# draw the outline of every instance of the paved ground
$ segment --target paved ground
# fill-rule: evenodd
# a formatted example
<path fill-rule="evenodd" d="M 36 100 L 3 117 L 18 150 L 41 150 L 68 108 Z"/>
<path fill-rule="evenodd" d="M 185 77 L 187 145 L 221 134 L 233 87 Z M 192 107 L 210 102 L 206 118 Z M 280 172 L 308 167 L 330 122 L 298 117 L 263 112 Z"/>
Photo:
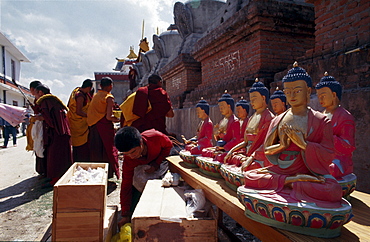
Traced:
<path fill-rule="evenodd" d="M 19 137 L 17 143 L 17 147 L 12 147 L 12 140 L 6 149 L 0 148 L 0 241 L 36 241 L 41 238 L 47 228 L 52 220 L 52 209 L 53 193 L 52 188 L 46 189 L 40 188 L 44 180 L 38 180 L 38 175 L 35 171 L 35 157 L 33 153 L 25 151 L 26 143 L 26 137 Z M 227 228 L 242 241 L 259 241 L 254 236 L 249 233 L 229 217 L 225 214 L 224 221 Z M 117 189 L 111 189 L 108 193 L 107 204 L 113 204 L 118 205 L 120 212 L 119 199 L 120 181 L 112 180 L 117 183 Z M 219 229 L 219 241 L 225 242 L 232 241 Z M 3 145 L 3 139 L 0 139 L 0 146 Z"/>
<path fill-rule="evenodd" d="M 38 175 L 35 171 L 35 157 L 32 152 L 25 151 L 26 143 L 26 137 L 20 137 L 17 141 L 17 147 L 12 147 L 12 140 L 6 149 L 0 149 L 0 241 L 36 241 L 43 233 L 52 220 L 52 205 L 53 193 L 52 189 L 41 189 L 42 180 L 38 180 Z M 119 205 L 119 183 L 118 187 L 108 195 L 107 203 Z M 3 145 L 3 139 L 0 139 L 0 145 Z"/>

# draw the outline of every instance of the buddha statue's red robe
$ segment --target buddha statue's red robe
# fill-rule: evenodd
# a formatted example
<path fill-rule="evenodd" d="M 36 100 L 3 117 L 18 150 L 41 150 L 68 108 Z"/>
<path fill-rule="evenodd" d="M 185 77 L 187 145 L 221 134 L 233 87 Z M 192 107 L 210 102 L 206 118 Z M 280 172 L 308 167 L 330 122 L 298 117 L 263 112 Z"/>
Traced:
<path fill-rule="evenodd" d="M 339 106 L 334 112 L 331 120 L 333 128 L 333 133 L 335 153 L 335 157 L 330 167 L 330 172 L 335 178 L 340 179 L 344 176 L 349 174 L 353 172 L 353 167 L 352 154 L 355 149 L 355 126 L 354 117 L 345 109 Z"/>
<path fill-rule="evenodd" d="M 208 116 L 206 119 L 201 122 L 198 128 L 197 133 L 197 146 L 191 145 L 186 145 L 185 148 L 186 150 L 190 151 L 192 155 L 198 155 L 202 153 L 202 149 L 205 148 L 212 147 L 213 128 L 213 124 L 210 118 Z"/>
<path fill-rule="evenodd" d="M 244 173 L 246 188 L 252 188 L 260 191 L 263 196 L 269 197 L 282 202 L 296 202 L 303 201 L 309 203 L 314 203 L 320 207 L 340 207 L 342 195 L 341 187 L 333 176 L 330 175 L 329 167 L 334 157 L 334 150 L 333 133 L 330 121 L 322 114 L 311 109 L 309 109 L 307 116 L 308 119 L 307 136 L 306 140 L 307 146 L 305 151 L 301 149 L 292 142 L 286 150 L 281 153 L 273 155 L 265 155 L 273 165 L 266 168 L 247 171 Z M 291 188 L 285 185 L 286 177 L 298 175 L 296 174 L 306 174 L 314 176 L 323 176 L 326 182 L 320 183 L 301 181 L 293 182 Z M 277 135 L 278 126 L 285 113 L 272 120 L 267 135 L 266 139 L 272 135 Z"/>

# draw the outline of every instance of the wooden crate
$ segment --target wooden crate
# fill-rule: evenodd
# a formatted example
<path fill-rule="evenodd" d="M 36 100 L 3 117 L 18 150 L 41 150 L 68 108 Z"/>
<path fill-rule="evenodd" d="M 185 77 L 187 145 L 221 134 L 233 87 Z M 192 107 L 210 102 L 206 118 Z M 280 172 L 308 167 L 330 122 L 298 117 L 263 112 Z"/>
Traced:
<path fill-rule="evenodd" d="M 108 163 L 77 163 L 79 162 L 73 164 L 57 183 L 54 185 L 53 204 L 52 241 L 103 241 L 103 235 L 104 217 L 106 209 L 107 180 L 108 168 Z M 105 172 L 101 183 L 91 184 L 68 184 L 68 182 L 72 177 L 78 166 L 80 166 L 85 169 L 91 168 L 95 169 L 99 167 L 103 168 Z"/>
<path fill-rule="evenodd" d="M 133 237 L 134 241 L 206 241 L 217 241 L 217 222 L 216 217 L 212 209 L 207 217 L 203 218 L 187 219 L 185 198 L 181 189 L 176 187 L 171 187 L 167 188 L 161 187 L 161 180 L 149 180 L 146 185 L 142 195 L 132 217 L 132 223 Z"/>

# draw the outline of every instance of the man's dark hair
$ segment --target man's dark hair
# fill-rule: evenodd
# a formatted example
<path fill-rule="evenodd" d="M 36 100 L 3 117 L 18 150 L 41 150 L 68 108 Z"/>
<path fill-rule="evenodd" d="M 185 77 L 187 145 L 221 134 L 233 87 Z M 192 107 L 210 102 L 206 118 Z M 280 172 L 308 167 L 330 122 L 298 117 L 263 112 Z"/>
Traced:
<path fill-rule="evenodd" d="M 41 82 L 37 80 L 35 80 L 31 82 L 29 86 L 31 87 L 29 88 L 35 88 L 40 85 L 41 85 Z"/>
<path fill-rule="evenodd" d="M 38 91 L 41 91 L 45 94 L 50 94 L 50 90 L 49 87 L 44 84 L 40 84 L 42 85 L 38 85 L 35 89 Z"/>
<path fill-rule="evenodd" d="M 81 88 L 92 87 L 93 83 L 92 84 L 92 80 L 88 79 L 86 79 L 83 83 L 81 87 Z"/>
<path fill-rule="evenodd" d="M 115 136 L 115 145 L 118 150 L 122 152 L 127 152 L 132 149 L 141 145 L 142 139 L 142 137 L 139 131 L 134 127 L 130 126 L 126 126 L 117 131 L 117 132 Z"/>
<path fill-rule="evenodd" d="M 162 78 L 159 76 L 155 74 L 154 74 L 150 76 L 149 75 L 148 82 L 154 84 L 158 84 L 158 82 L 162 81 Z"/>
<path fill-rule="evenodd" d="M 112 84 L 113 82 L 113 80 L 109 77 L 104 77 L 101 79 L 100 86 L 102 87 L 106 87 Z"/>

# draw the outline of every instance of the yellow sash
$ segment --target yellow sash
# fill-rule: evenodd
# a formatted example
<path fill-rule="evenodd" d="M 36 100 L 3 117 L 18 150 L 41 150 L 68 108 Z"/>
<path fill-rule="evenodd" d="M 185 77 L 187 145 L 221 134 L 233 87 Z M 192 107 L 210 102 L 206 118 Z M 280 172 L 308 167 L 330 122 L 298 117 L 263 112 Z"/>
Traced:
<path fill-rule="evenodd" d="M 140 118 L 140 117 L 134 114 L 133 111 L 133 107 L 136 94 L 136 92 L 130 94 L 127 98 L 120 106 L 120 108 L 125 119 L 124 126 L 131 126 L 134 121 Z M 151 104 L 150 103 L 148 99 L 148 108 L 147 113 L 152 110 Z"/>
<path fill-rule="evenodd" d="M 77 103 L 75 97 L 79 89 L 80 88 L 75 88 L 72 92 L 69 99 L 68 106 L 69 110 L 67 114 L 67 117 L 69 122 L 71 134 L 72 145 L 75 146 L 80 146 L 86 143 L 88 139 L 88 135 L 89 131 L 87 123 L 87 118 L 81 116 L 76 113 L 77 105 Z M 82 111 L 86 113 L 90 104 L 91 101 L 88 97 L 87 104 L 88 105 L 83 106 Z"/>

